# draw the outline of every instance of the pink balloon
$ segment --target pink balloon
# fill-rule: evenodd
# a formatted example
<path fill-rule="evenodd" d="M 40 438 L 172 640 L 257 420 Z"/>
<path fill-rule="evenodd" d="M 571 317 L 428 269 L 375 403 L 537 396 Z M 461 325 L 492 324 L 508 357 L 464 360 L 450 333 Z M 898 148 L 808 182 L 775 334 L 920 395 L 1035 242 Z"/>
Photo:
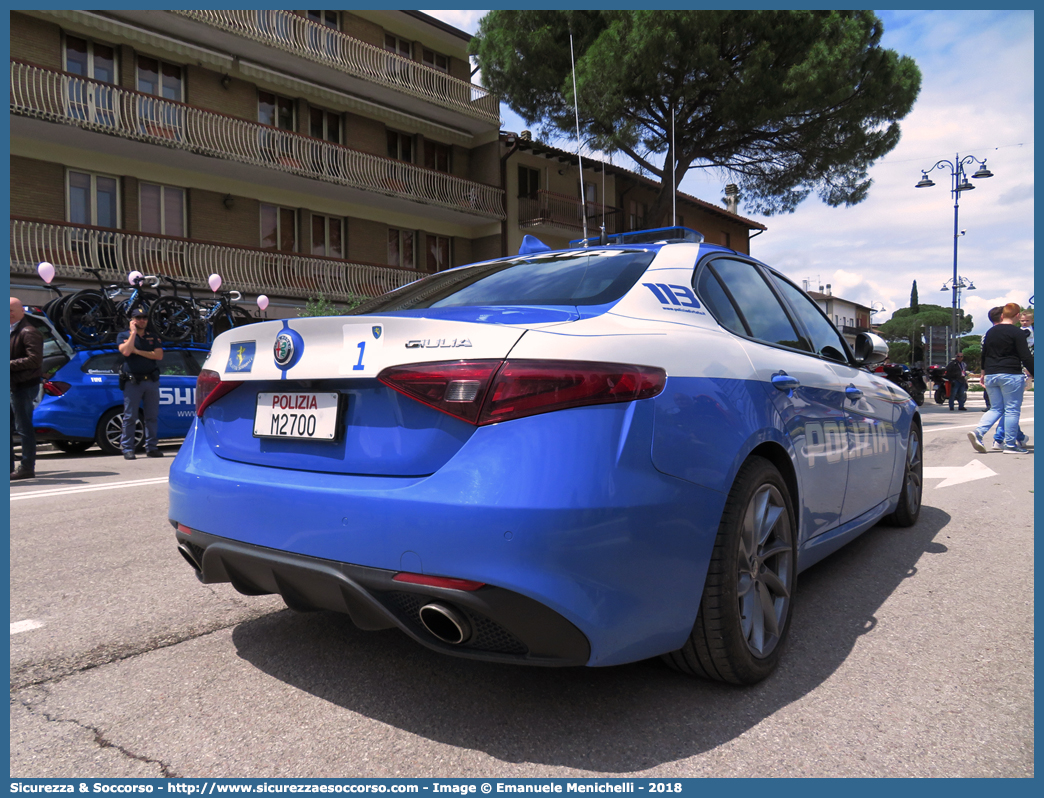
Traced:
<path fill-rule="evenodd" d="M 44 282 L 49 284 L 53 279 L 55 275 L 55 267 L 50 263 L 45 261 L 38 264 L 37 270 L 39 275 L 43 280 Z"/>
<path fill-rule="evenodd" d="M 268 307 L 269 303 L 269 298 L 265 295 L 259 295 L 256 301 L 259 308 L 263 311 Z"/>
<path fill-rule="evenodd" d="M 222 284 L 222 280 L 221 276 L 215 273 L 210 275 L 208 282 L 209 286 L 213 292 L 217 292 L 220 288 Z"/>

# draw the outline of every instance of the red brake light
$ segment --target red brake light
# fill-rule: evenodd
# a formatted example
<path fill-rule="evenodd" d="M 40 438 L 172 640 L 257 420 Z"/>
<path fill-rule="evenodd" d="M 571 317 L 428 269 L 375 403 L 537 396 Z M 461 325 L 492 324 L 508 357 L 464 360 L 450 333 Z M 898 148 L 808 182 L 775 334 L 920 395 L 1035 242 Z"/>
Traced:
<path fill-rule="evenodd" d="M 431 576 L 404 572 L 394 575 L 393 581 L 429 586 L 446 588 L 464 591 L 473 591 L 483 587 L 485 583 L 469 580 L 445 577 Z"/>
<path fill-rule="evenodd" d="M 379 380 L 390 387 L 436 409 L 474 424 L 478 423 L 479 416 L 491 379 L 503 362 L 499 360 L 480 360 L 407 365 L 387 368 L 378 375 Z"/>
<path fill-rule="evenodd" d="M 69 390 L 71 386 L 69 383 L 58 381 L 45 381 L 43 384 L 43 388 L 44 392 L 51 396 L 60 396 Z"/>
<path fill-rule="evenodd" d="M 631 401 L 653 397 L 660 393 L 665 385 L 666 373 L 661 368 L 607 363 L 531 360 L 502 361 L 465 361 L 410 365 L 385 369 L 378 377 L 385 384 L 430 406 L 476 425 L 483 425 L 578 406 Z"/>
<path fill-rule="evenodd" d="M 220 376 L 217 372 L 204 368 L 197 377 L 195 397 L 196 397 L 196 417 L 202 417 L 204 410 L 211 404 L 218 399 L 241 385 L 243 381 L 222 381 Z"/>

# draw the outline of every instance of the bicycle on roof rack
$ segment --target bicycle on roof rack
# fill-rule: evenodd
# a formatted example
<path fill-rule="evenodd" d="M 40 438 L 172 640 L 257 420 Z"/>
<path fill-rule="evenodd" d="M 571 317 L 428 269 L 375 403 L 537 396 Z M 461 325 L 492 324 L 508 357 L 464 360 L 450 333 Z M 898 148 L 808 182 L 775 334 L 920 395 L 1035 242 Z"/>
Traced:
<path fill-rule="evenodd" d="M 114 340 L 115 336 L 127 326 L 130 313 L 136 306 L 147 308 L 158 298 L 158 294 L 146 291 L 144 287 L 157 288 L 160 280 L 154 275 L 144 275 L 134 278 L 129 297 L 119 302 L 115 299 L 125 290 L 119 285 L 106 285 L 102 279 L 102 269 L 85 267 L 84 271 L 94 274 L 99 284 L 99 289 L 84 289 L 71 295 L 65 303 L 62 313 L 64 331 L 74 342 L 84 345 L 104 344 Z"/>
<path fill-rule="evenodd" d="M 182 343 L 189 341 L 209 345 L 215 336 L 230 329 L 257 321 L 245 309 L 233 304 L 243 298 L 239 291 L 222 291 L 213 299 L 196 299 L 193 290 L 198 284 L 161 275 L 163 280 L 171 284 L 176 293 L 159 298 L 151 307 L 149 313 L 149 324 L 161 340 L 171 343 Z M 177 286 L 188 288 L 189 298 L 176 295 Z"/>

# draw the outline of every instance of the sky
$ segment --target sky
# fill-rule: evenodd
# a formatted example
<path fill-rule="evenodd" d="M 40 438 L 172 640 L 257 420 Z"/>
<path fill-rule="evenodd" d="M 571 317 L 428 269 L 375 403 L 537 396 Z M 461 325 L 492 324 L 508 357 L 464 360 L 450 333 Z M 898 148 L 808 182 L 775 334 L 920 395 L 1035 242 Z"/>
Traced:
<path fill-rule="evenodd" d="M 961 293 L 961 307 L 973 317 L 977 334 L 990 327 L 985 314 L 992 307 L 1014 301 L 1026 307 L 1034 293 L 1034 15 L 1032 11 L 877 11 L 884 25 L 883 46 L 914 58 L 922 73 L 922 89 L 911 113 L 901 123 L 902 141 L 869 171 L 874 183 L 867 200 L 851 208 L 829 208 L 813 194 L 792 214 L 764 217 L 739 209 L 739 214 L 767 225 L 768 231 L 751 240 L 751 253 L 800 284 L 807 279 L 813 288 L 830 283 L 834 295 L 882 310 L 873 315 L 875 324 L 887 320 L 894 310 L 909 306 L 912 283 L 916 279 L 920 302 L 951 307 L 953 294 L 939 290 L 953 277 L 954 205 L 948 166 L 929 172 L 935 187 L 914 189 L 923 172 L 940 161 L 971 155 L 984 160 L 995 177 L 973 181 L 975 190 L 960 193 L 958 228 L 967 232 L 958 239 L 958 275 L 976 286 Z M 692 170 L 679 187 L 683 192 L 720 205 L 728 178 L 710 170 Z M 430 10 L 423 12 L 474 34 L 485 10 Z M 501 129 L 519 131 L 529 126 L 502 103 Z M 573 150 L 575 140 L 561 139 L 551 144 Z"/>

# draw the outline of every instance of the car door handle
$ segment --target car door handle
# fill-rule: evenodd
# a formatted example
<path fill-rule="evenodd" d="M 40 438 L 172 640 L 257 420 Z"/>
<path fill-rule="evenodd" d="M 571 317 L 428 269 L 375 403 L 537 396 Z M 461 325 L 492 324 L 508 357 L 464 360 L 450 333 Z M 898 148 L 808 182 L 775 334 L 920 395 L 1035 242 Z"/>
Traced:
<path fill-rule="evenodd" d="M 845 390 L 846 398 L 852 401 L 857 401 L 863 397 L 863 392 L 859 389 L 854 386 L 849 385 Z"/>
<path fill-rule="evenodd" d="M 788 393 L 788 397 L 792 395 L 793 390 L 801 385 L 798 379 L 789 375 L 782 371 L 771 376 L 772 385 L 777 389 Z"/>

